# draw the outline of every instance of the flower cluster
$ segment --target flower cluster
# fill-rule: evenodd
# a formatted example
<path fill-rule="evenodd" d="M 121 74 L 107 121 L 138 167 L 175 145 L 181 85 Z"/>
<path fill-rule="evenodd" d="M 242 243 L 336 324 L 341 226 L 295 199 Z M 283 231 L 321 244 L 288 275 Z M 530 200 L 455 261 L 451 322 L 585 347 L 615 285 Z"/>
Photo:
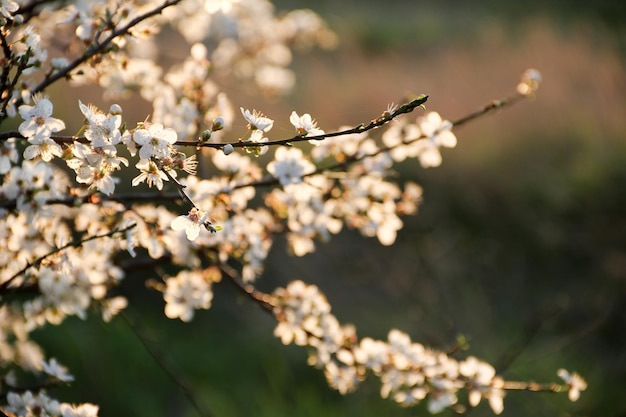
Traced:
<path fill-rule="evenodd" d="M 428 97 L 397 107 L 392 105 L 370 123 L 326 133 L 310 114 L 293 111 L 287 119 L 295 131 L 290 138 L 273 140 L 268 137 L 277 121 L 259 111 L 240 107 L 240 117 L 214 79 L 215 72 L 229 72 L 240 79 L 252 81 L 267 94 L 285 93 L 295 82 L 290 70 L 291 48 L 330 47 L 336 41 L 321 19 L 309 10 L 296 10 L 278 17 L 267 0 L 204 0 L 64 2 L 47 4 L 44 12 L 7 0 L 0 0 L 0 92 L 0 123 L 12 120 L 18 131 L 0 131 L 0 375 L 6 392 L 0 408 L 15 415 L 96 416 L 99 408 L 92 404 L 72 405 L 54 400 L 42 389 L 32 390 L 11 371 L 15 366 L 48 382 L 45 386 L 72 382 L 73 376 L 54 358 L 46 360 L 42 349 L 29 338 L 30 332 L 73 316 L 85 319 L 91 310 L 98 311 L 107 322 L 126 307 L 129 300 L 116 293 L 128 270 L 123 265 L 168 263 L 168 276 L 159 275 L 160 281 L 146 279 L 150 287 L 162 293 L 165 317 L 190 322 L 197 311 L 211 308 L 214 284 L 226 274 L 250 295 L 276 237 L 285 234 L 291 252 L 300 257 L 314 251 L 317 240 L 327 240 L 347 226 L 386 245 L 393 244 L 403 226 L 401 216 L 416 213 L 422 194 L 420 186 L 410 181 L 399 185 L 393 177 L 395 164 L 414 157 L 424 168 L 441 165 L 441 149 L 456 146 L 453 124 L 432 111 L 411 121 L 388 122 L 419 107 Z M 310 364 L 323 368 L 329 384 L 344 394 L 354 389 L 369 373 L 381 378 L 381 394 L 407 406 L 427 399 L 430 411 L 437 412 L 458 402 L 457 392 L 466 388 L 472 407 L 485 398 L 495 413 L 501 412 L 506 384 L 490 365 L 471 357 L 461 361 L 413 342 L 404 333 L 392 329 L 387 340 L 357 339 L 355 327 L 340 324 L 318 288 L 296 280 L 284 289 L 252 299 L 271 305 L 278 324 L 274 332 L 284 342 L 311 348 Z M 73 85 L 99 84 L 107 98 L 128 97 L 135 92 L 152 106 L 151 117 L 137 123 L 124 120 L 121 106 L 113 103 L 106 112 L 84 101 L 60 109 L 42 93 L 61 78 Z M 157 34 L 167 25 L 178 30 L 188 42 L 189 56 L 167 69 L 158 65 Z M 576 400 L 587 384 L 576 374 L 560 372 L 572 400 Z M 523 76 L 524 97 L 535 91 L 541 76 L 530 71 Z M 48 58 L 53 32 L 69 54 Z M 84 119 L 79 131 L 63 137 L 67 125 L 62 116 Z M 231 143 L 227 139 L 237 116 L 248 128 Z M 382 125 L 389 126 L 379 138 L 369 133 Z M 275 148 L 264 166 L 256 157 L 266 153 Z"/>
<path fill-rule="evenodd" d="M 182 271 L 175 277 L 166 279 L 166 287 L 164 291 L 164 299 L 166 303 L 165 310 L 165 315 L 169 318 L 179 318 L 183 321 L 190 321 L 193 317 L 195 309 L 209 309 L 213 296 L 211 289 L 212 280 L 210 274 L 199 272 L 201 271 Z M 219 273 L 217 276 L 219 281 Z"/>
<path fill-rule="evenodd" d="M 67 159 L 67 165 L 76 172 L 76 182 L 88 184 L 90 189 L 96 189 L 108 195 L 112 194 L 115 189 L 115 180 L 111 174 L 120 169 L 122 165 L 128 166 L 128 160 L 117 155 L 117 146 L 122 140 L 122 135 L 119 129 L 122 123 L 121 108 L 117 105 L 111 106 L 110 113 L 106 115 L 94 106 L 88 106 L 79 101 L 79 107 L 86 120 L 84 131 L 88 144 L 74 143 L 71 148 L 72 159 Z"/>
<path fill-rule="evenodd" d="M 67 403 L 60 403 L 56 400 L 50 398 L 45 393 L 41 391 L 35 394 L 29 390 L 21 394 L 11 392 L 7 394 L 7 404 L 6 411 L 18 416 L 37 416 L 60 417 L 98 417 L 99 407 L 90 403 L 86 403 L 78 405 L 74 405 Z"/>
<path fill-rule="evenodd" d="M 54 133 L 65 129 L 65 124 L 62 120 L 51 117 L 53 109 L 53 105 L 48 98 L 33 97 L 34 106 L 26 105 L 19 106 L 19 111 L 20 115 L 24 120 L 19 127 L 19 131 L 27 140 L 30 145 L 24 150 L 24 159 L 29 160 L 39 157 L 45 162 L 49 162 L 54 156 L 61 157 L 61 147 L 49 137 Z"/>
<path fill-rule="evenodd" d="M 400 123 L 392 125 L 384 134 L 382 138 L 384 143 L 387 147 L 392 148 L 390 155 L 393 160 L 397 162 L 401 162 L 408 158 L 417 158 L 423 167 L 436 167 L 440 165 L 442 161 L 440 150 L 441 147 L 452 148 L 456 146 L 457 140 L 452 130 L 452 123 L 446 120 L 442 120 L 441 116 L 436 112 L 430 112 L 423 117 L 419 117 L 415 123 Z"/>
<path fill-rule="evenodd" d="M 512 389 L 518 383 L 507 381 L 497 375 L 493 366 L 472 356 L 458 360 L 445 353 L 411 341 L 409 335 L 396 329 L 391 330 L 386 341 L 366 337 L 359 340 L 353 326 L 340 324 L 333 314 L 327 300 L 316 286 L 306 284 L 301 281 L 293 281 L 285 288 L 279 288 L 274 293 L 274 314 L 278 322 L 273 333 L 285 344 L 295 344 L 309 348 L 309 364 L 323 368 L 329 385 L 344 394 L 353 390 L 370 373 L 380 379 L 381 385 L 380 393 L 383 398 L 391 398 L 402 406 L 411 406 L 426 400 L 428 410 L 433 414 L 458 404 L 460 390 L 466 390 L 468 405 L 475 407 L 485 398 L 494 413 L 499 414 L 503 412 L 506 389 Z M 558 373 L 570 387 L 569 394 L 572 401 L 577 399 L 580 392 L 586 388 L 586 383 L 580 376 L 561 369 Z"/>
<path fill-rule="evenodd" d="M 268 0 L 226 0 L 218 1 L 190 0 L 176 8 L 169 10 L 166 16 L 190 43 L 200 42 L 206 40 L 218 43 L 209 57 L 217 71 L 226 72 L 243 80 L 250 80 L 268 94 L 283 94 L 291 90 L 295 83 L 295 75 L 287 67 L 292 61 L 292 47 L 303 49 L 318 46 L 332 49 L 336 43 L 336 35 L 326 27 L 325 22 L 316 14 L 309 10 L 296 10 L 285 13 L 279 17 L 275 15 L 273 6 Z"/>

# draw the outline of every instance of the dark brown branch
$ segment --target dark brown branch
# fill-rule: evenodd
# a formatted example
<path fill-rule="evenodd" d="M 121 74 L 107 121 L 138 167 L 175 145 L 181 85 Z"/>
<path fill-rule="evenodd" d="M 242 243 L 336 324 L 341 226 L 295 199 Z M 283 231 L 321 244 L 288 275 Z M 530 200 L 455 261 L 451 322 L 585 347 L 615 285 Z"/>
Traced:
<path fill-rule="evenodd" d="M 189 196 L 185 191 L 186 186 L 182 184 L 175 178 L 171 175 L 167 169 L 163 168 L 161 168 L 161 170 L 167 177 L 171 182 L 175 184 L 179 192 L 180 196 L 194 208 L 198 209 L 197 205 L 195 203 Z"/>
<path fill-rule="evenodd" d="M 428 95 L 422 95 L 417 98 L 399 107 L 394 111 L 371 121 L 366 125 L 363 123 L 353 128 L 311 136 L 306 136 L 298 135 L 288 138 L 281 139 L 260 143 L 249 141 L 244 141 L 217 143 L 202 143 L 195 141 L 178 141 L 173 145 L 180 146 L 205 147 L 220 149 L 229 144 L 236 148 L 267 146 L 288 145 L 299 142 L 315 140 L 320 141 L 329 138 L 366 132 L 382 126 L 401 115 L 411 112 L 425 103 L 428 99 Z M 78 137 L 70 136 L 54 135 L 50 138 L 60 144 L 65 143 L 69 144 L 75 142 L 90 143 L 85 137 Z M 13 131 L 9 132 L 0 133 L 0 140 L 11 138 L 16 138 L 25 139 L 19 132 Z"/>
<path fill-rule="evenodd" d="M 418 137 L 405 140 L 398 144 L 390 147 L 384 146 L 369 154 L 362 155 L 358 157 L 354 155 L 346 158 L 346 160 L 324 167 L 318 168 L 312 172 L 302 175 L 305 177 L 319 174 L 324 172 L 344 169 L 354 163 L 392 150 L 400 146 L 404 146 L 425 138 L 425 134 Z M 488 104 L 473 112 L 452 122 L 453 127 L 457 126 L 461 126 L 479 117 L 522 100 L 526 96 L 518 94 L 510 97 L 492 101 Z M 274 185 L 279 183 L 278 179 L 268 176 L 259 180 L 253 182 L 236 185 L 231 189 L 238 189 L 252 186 L 253 187 Z M 340 132 L 336 132 L 331 136 L 339 136 Z M 353 133 L 350 129 L 348 132 Z"/>
<path fill-rule="evenodd" d="M 221 264 L 219 268 L 230 280 L 242 294 L 249 298 L 263 309 L 273 315 L 274 315 L 275 302 L 272 296 L 255 289 L 252 285 L 244 283 L 239 276 L 238 272 L 233 268 L 225 264 Z"/>
<path fill-rule="evenodd" d="M 201 143 L 193 141 L 180 141 L 175 143 L 175 145 L 184 146 L 203 147 L 207 147 L 220 149 L 229 144 L 236 148 L 284 145 L 290 145 L 294 143 L 313 140 L 320 141 L 329 138 L 366 132 L 377 128 L 386 124 L 400 115 L 411 112 L 417 108 L 422 106 L 428 99 L 428 95 L 421 95 L 408 103 L 403 104 L 393 111 L 389 113 L 371 121 L 366 125 L 362 123 L 354 128 L 311 136 L 296 135 L 290 138 L 276 140 L 260 143 L 249 141 L 242 141 L 225 143 Z"/>
<path fill-rule="evenodd" d="M 45 5 L 47 3 L 54 3 L 54 0 L 34 0 L 28 4 L 22 5 L 18 10 L 16 14 L 22 15 L 24 19 L 23 23 L 25 23 L 35 16 L 36 16 L 35 9 L 36 8 L 41 5 Z"/>

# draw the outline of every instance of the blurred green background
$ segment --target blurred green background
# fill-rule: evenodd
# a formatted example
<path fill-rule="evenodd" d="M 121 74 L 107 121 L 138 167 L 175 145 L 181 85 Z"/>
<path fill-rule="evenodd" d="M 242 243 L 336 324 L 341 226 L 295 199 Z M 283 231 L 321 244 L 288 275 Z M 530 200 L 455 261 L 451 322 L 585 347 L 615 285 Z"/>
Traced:
<path fill-rule="evenodd" d="M 258 108 L 277 120 L 273 134 L 291 133 L 286 116 L 293 110 L 311 113 L 325 130 L 366 121 L 410 93 L 430 93 L 429 108 L 452 120 L 513 91 L 521 73 L 530 66 L 539 69 L 545 78 L 535 100 L 521 103 L 457 129 L 458 148 L 445 151 L 441 168 L 424 170 L 412 161 L 398 167 L 402 180 L 415 180 L 424 187 L 424 202 L 417 216 L 407 218 L 395 246 L 388 248 L 348 230 L 303 259 L 287 256 L 282 239 L 274 247 L 258 288 L 269 291 L 297 278 L 318 285 L 327 295 L 339 320 L 356 324 L 360 336 L 384 338 L 391 327 L 408 332 L 414 340 L 446 350 L 461 334 L 469 340 L 469 353 L 494 364 L 506 379 L 553 381 L 559 367 L 580 372 L 590 385 L 577 403 L 568 402 L 565 394 L 510 393 L 505 400 L 504 416 L 616 416 L 625 414 L 626 360 L 626 3 L 619 1 L 438 1 L 316 1 L 278 1 L 279 8 L 312 7 L 323 15 L 342 40 L 337 50 L 298 56 L 293 66 L 299 81 L 295 92 L 285 99 L 265 99 L 224 79 L 224 85 L 236 105 Z M 372 377 L 354 393 L 343 397 L 327 387 L 322 373 L 307 366 L 305 350 L 283 346 L 272 334 L 274 321 L 225 282 L 215 286 L 214 307 L 188 324 L 165 319 L 159 294 L 144 289 L 143 280 L 153 275 L 148 270 L 128 278 L 124 284 L 131 303 L 128 314 L 136 329 L 120 318 L 106 326 L 98 319 L 68 320 L 61 328 L 50 327 L 34 335 L 50 354 L 69 366 L 78 382 L 54 394 L 67 401 L 91 401 L 101 405 L 100 416 L 197 416 L 191 403 L 157 362 L 165 363 L 188 385 L 207 416 L 415 416 L 428 414 L 423 406 L 405 409 L 379 397 L 379 382 Z M 159 357 L 158 362 L 141 344 L 135 332 L 140 332 Z M 471 415 L 493 415 L 483 403 Z"/>

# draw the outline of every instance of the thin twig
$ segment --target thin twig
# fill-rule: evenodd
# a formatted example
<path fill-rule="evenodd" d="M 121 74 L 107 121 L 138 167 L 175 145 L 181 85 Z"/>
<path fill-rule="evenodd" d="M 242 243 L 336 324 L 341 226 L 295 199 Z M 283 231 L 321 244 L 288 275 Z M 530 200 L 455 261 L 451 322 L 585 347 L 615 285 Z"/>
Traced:
<path fill-rule="evenodd" d="M 123 319 L 131 330 L 135 335 L 143 347 L 158 365 L 178 387 L 188 400 L 192 406 L 201 417 L 209 417 L 210 413 L 202 407 L 196 398 L 188 384 L 184 382 L 183 377 L 162 359 L 166 357 L 148 342 L 148 340 L 138 328 L 136 324 L 129 318 L 127 314 L 122 311 L 119 314 Z"/>
<path fill-rule="evenodd" d="M 263 309 L 273 315 L 275 306 L 274 298 L 270 295 L 262 292 L 258 290 L 253 286 L 249 284 L 245 284 L 239 276 L 238 272 L 233 268 L 225 264 L 220 264 L 219 267 L 221 271 L 225 274 L 241 293 L 245 295 L 258 305 Z"/>
<path fill-rule="evenodd" d="M 289 144 L 305 141 L 321 141 L 328 138 L 366 132 L 381 127 L 402 114 L 410 113 L 417 108 L 422 106 L 428 99 L 428 95 L 421 95 L 413 100 L 400 106 L 395 110 L 387 114 L 370 121 L 367 125 L 362 123 L 352 128 L 318 135 L 308 136 L 298 135 L 288 138 L 269 141 L 260 143 L 251 141 L 223 142 L 224 143 L 201 143 L 193 141 L 180 141 L 175 143 L 175 145 L 201 147 L 222 148 L 226 145 L 231 145 L 235 148 L 255 147 L 262 146 L 291 145 Z"/>
<path fill-rule="evenodd" d="M 379 148 L 371 153 L 357 156 L 355 155 L 348 157 L 343 161 L 324 167 L 320 167 L 309 173 L 303 174 L 302 178 L 315 175 L 328 171 L 332 171 L 345 168 L 356 162 L 369 158 L 374 157 L 382 153 L 389 152 L 398 147 L 408 145 L 427 137 L 422 133 L 419 137 L 407 139 L 393 146 L 384 146 Z M 453 127 L 457 126 L 461 126 L 472 120 L 508 105 L 512 105 L 527 96 L 519 94 L 510 97 L 492 101 L 488 104 L 473 112 L 452 122 Z M 265 186 L 278 184 L 279 180 L 271 175 L 252 182 L 235 185 L 231 189 L 237 189 L 249 187 Z M 440 132 L 434 131 L 435 135 Z M 338 136 L 338 134 L 333 134 L 333 136 Z"/>
<path fill-rule="evenodd" d="M 411 101 L 400 106 L 394 111 L 385 116 L 380 117 L 371 121 L 366 125 L 362 123 L 357 126 L 348 129 L 311 136 L 306 136 L 298 135 L 291 137 L 260 143 L 249 141 L 223 142 L 221 143 L 203 143 L 195 141 L 178 141 L 173 144 L 176 146 L 186 146 L 215 148 L 220 149 L 227 145 L 231 145 L 235 148 L 239 148 L 263 146 L 273 146 L 288 145 L 299 142 L 308 141 L 321 141 L 328 138 L 366 132 L 382 126 L 401 115 L 411 112 L 425 103 L 428 99 L 428 95 L 423 95 Z M 89 140 L 84 137 L 79 137 L 58 135 L 54 135 L 50 137 L 59 144 L 76 142 L 85 143 L 89 143 Z M 11 138 L 15 138 L 26 139 L 17 131 L 0 133 L 0 140 Z"/>
<path fill-rule="evenodd" d="M 507 351 L 503 352 L 501 356 L 495 363 L 495 367 L 501 372 L 509 368 L 515 361 L 529 346 L 542 329 L 546 321 L 561 313 L 563 309 L 557 307 L 550 311 L 540 317 L 536 317 L 526 325 L 521 334 L 521 339 L 509 347 Z"/>
<path fill-rule="evenodd" d="M 185 191 L 186 186 L 182 184 L 168 172 L 168 170 L 164 168 L 161 168 L 161 170 L 167 177 L 171 182 L 175 184 L 182 198 L 186 201 L 194 208 L 198 209 L 198 208 L 194 201 L 189 196 Z"/>

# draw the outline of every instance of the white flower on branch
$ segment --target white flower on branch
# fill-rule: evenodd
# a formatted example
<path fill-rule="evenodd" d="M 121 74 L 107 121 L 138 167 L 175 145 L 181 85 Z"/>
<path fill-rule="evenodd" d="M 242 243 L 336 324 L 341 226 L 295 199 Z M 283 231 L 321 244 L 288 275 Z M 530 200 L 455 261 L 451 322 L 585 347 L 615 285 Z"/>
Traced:
<path fill-rule="evenodd" d="M 395 242 L 397 233 L 403 226 L 403 222 L 396 214 L 396 205 L 392 200 L 388 200 L 383 203 L 373 202 L 367 212 L 367 216 L 370 220 L 362 229 L 366 235 L 371 235 L 375 234 L 381 244 L 385 246 L 390 246 Z"/>
<path fill-rule="evenodd" d="M 341 366 L 333 361 L 327 363 L 324 369 L 325 376 L 330 387 L 335 389 L 342 394 L 345 394 L 354 390 L 359 381 L 359 376 L 355 367 L 349 366 Z"/>
<path fill-rule="evenodd" d="M 359 143 L 359 148 L 357 152 L 357 158 L 361 159 L 362 168 L 361 169 L 370 175 L 374 175 L 382 177 L 386 175 L 394 162 L 393 161 L 387 152 L 381 152 L 379 147 L 373 139 L 368 138 Z"/>
<path fill-rule="evenodd" d="M 111 298 L 107 299 L 102 302 L 103 309 L 102 310 L 102 317 L 104 322 L 109 322 L 120 312 L 127 307 L 128 303 L 128 299 L 122 296 L 118 296 Z"/>
<path fill-rule="evenodd" d="M 99 406 L 89 403 L 85 403 L 77 405 L 72 405 L 67 403 L 63 403 L 59 405 L 62 417 L 98 417 Z"/>
<path fill-rule="evenodd" d="M 42 137 L 44 138 L 33 139 L 35 138 L 29 139 L 29 143 L 32 143 L 24 150 L 23 157 L 27 160 L 31 160 L 40 157 L 42 161 L 47 162 L 51 161 L 54 156 L 61 157 L 63 153 L 61 146 L 49 137 Z"/>
<path fill-rule="evenodd" d="M 35 104 L 34 106 L 24 104 L 20 106 L 18 110 L 20 115 L 24 120 L 18 128 L 19 132 L 28 139 L 30 143 L 37 145 L 42 143 L 44 139 L 49 138 L 51 134 L 65 129 L 65 124 L 62 120 L 51 117 L 53 110 L 53 105 L 48 98 L 33 97 Z"/>
<path fill-rule="evenodd" d="M 17 208 L 21 212 L 28 213 L 30 217 L 36 214 L 40 217 L 44 217 L 49 216 L 53 213 L 45 202 L 49 199 L 58 198 L 62 196 L 67 192 L 68 186 L 68 182 L 64 172 L 50 164 L 39 161 L 31 161 L 23 160 L 21 166 L 12 167 L 5 177 L 3 182 L 0 186 L 0 194 L 9 199 L 15 199 Z"/>
<path fill-rule="evenodd" d="M 452 125 L 448 120 L 443 120 L 439 114 L 435 112 L 431 112 L 423 116 L 418 118 L 416 123 L 399 122 L 390 126 L 382 136 L 383 142 L 390 149 L 389 154 L 394 161 L 401 162 L 408 158 L 417 158 L 422 166 L 426 168 L 431 167 L 436 167 L 441 165 L 442 159 L 439 147 L 446 147 L 451 148 L 456 146 L 457 141 L 456 136 L 451 132 Z"/>
<path fill-rule="evenodd" d="M 390 149 L 389 153 L 392 159 L 396 162 L 401 162 L 408 158 L 416 158 L 419 154 L 419 148 L 415 144 L 415 140 L 421 137 L 421 130 L 416 124 L 407 122 L 403 119 L 397 120 L 397 122 L 389 125 L 389 126 L 382 135 L 383 143 Z"/>
<path fill-rule="evenodd" d="M 300 116 L 294 111 L 290 114 L 290 121 L 295 128 L 298 136 L 310 136 L 323 135 L 325 132 L 317 127 L 317 122 L 312 119 L 311 115 L 307 113 Z M 310 141 L 313 143 L 320 143 L 317 141 Z"/>
<path fill-rule="evenodd" d="M 167 181 L 169 180 L 166 174 L 160 169 L 157 166 L 152 160 L 146 159 L 141 159 L 135 166 L 142 172 L 132 180 L 132 186 L 135 186 L 146 181 L 149 187 L 156 186 L 157 190 L 162 190 L 163 186 L 163 181 Z"/>
<path fill-rule="evenodd" d="M 13 17 L 13 13 L 17 11 L 19 8 L 19 4 L 12 0 L 0 0 L 0 13 L 5 17 L 8 19 L 12 19 Z"/>
<path fill-rule="evenodd" d="M 578 400 L 581 392 L 586 390 L 587 386 L 586 382 L 580 375 L 575 372 L 571 373 L 564 369 L 559 369 L 557 373 L 558 376 L 563 379 L 566 384 L 569 385 L 568 398 L 573 402 Z"/>
<path fill-rule="evenodd" d="M 443 120 L 437 112 L 428 112 L 425 116 L 418 118 L 417 122 L 422 133 L 425 136 L 437 147 L 444 147 L 453 148 L 456 146 L 457 142 L 456 136 L 452 132 L 452 123 L 446 120 Z"/>
<path fill-rule="evenodd" d="M 15 46 L 19 52 L 17 56 L 21 58 L 26 57 L 28 58 L 23 74 L 29 74 L 39 70 L 41 66 L 46 60 L 49 52 L 41 46 L 41 39 L 40 34 L 36 33 L 35 26 L 29 24 L 22 32 L 22 37 Z"/>
<path fill-rule="evenodd" d="M 379 376 L 381 383 L 381 397 L 386 398 L 390 397 L 402 406 L 412 406 L 426 399 L 429 412 L 438 413 L 458 403 L 458 392 L 463 389 L 469 390 L 469 405 L 477 406 L 482 396 L 487 399 L 493 412 L 499 415 L 504 409 L 505 381 L 497 376 L 492 366 L 471 356 L 463 361 L 458 361 L 444 353 L 411 341 L 409 335 L 396 329 L 391 329 L 386 342 L 364 337 L 359 343 L 354 329 L 349 326 L 342 326 L 331 312 L 330 306 L 322 293 L 313 285 L 308 285 L 300 281 L 293 281 L 285 288 L 279 288 L 274 293 L 275 306 L 274 311 L 278 323 L 273 333 L 285 344 L 293 343 L 314 349 L 309 357 L 308 364 L 323 367 L 330 386 L 342 393 L 350 392 L 369 373 Z M 577 375 L 562 370 L 558 372 L 575 391 L 585 389 Z"/>
<path fill-rule="evenodd" d="M 17 365 L 26 370 L 31 371 L 41 372 L 43 368 L 43 363 L 45 359 L 43 351 L 40 346 L 30 340 L 26 339 L 27 340 L 18 340 L 15 346 L 15 355 L 11 351 L 10 355 L 7 350 L 8 347 L 3 346 L 2 349 L 3 356 L 9 360 L 13 355 Z"/>
<path fill-rule="evenodd" d="M 171 226 L 173 230 L 178 231 L 185 230 L 187 238 L 191 241 L 195 240 L 198 236 L 202 227 L 207 227 L 208 223 L 208 213 L 201 211 L 194 207 L 189 212 L 187 215 L 182 215 L 177 217 L 172 221 Z"/>
<path fill-rule="evenodd" d="M 67 368 L 58 363 L 55 358 L 51 358 L 48 362 L 42 360 L 43 370 L 44 372 L 49 375 L 60 381 L 65 382 L 70 382 L 74 380 L 74 377 L 67 372 Z"/>
<path fill-rule="evenodd" d="M 542 80 L 542 75 L 538 70 L 534 69 L 528 69 L 522 74 L 520 82 L 517 87 L 517 92 L 521 95 L 530 96 L 532 97 L 534 93 L 538 88 Z"/>
<path fill-rule="evenodd" d="M 85 136 L 91 143 L 95 147 L 102 147 L 108 145 L 117 145 L 121 140 L 121 133 L 119 129 L 122 123 L 121 110 L 116 108 L 120 106 L 111 106 L 117 111 L 114 113 L 109 113 L 107 116 L 93 105 L 84 105 L 79 99 L 79 106 L 81 111 L 86 118 L 87 124 L 85 131 Z"/>
<path fill-rule="evenodd" d="M 206 309 L 210 308 L 213 295 L 211 288 L 211 281 L 199 271 L 185 271 L 180 271 L 176 277 L 166 278 L 166 286 L 163 296 L 166 303 L 165 310 L 166 316 L 171 319 L 179 318 L 183 321 L 188 322 L 193 318 L 196 309 Z"/>
<path fill-rule="evenodd" d="M 45 393 L 41 392 L 34 394 L 30 391 L 26 391 L 20 394 L 13 392 L 9 392 L 7 395 L 8 406 L 6 408 L 7 411 L 14 413 L 19 416 L 40 416 L 44 415 L 49 416 L 57 416 L 61 415 L 61 411 L 59 402 L 48 397 Z"/>
<path fill-rule="evenodd" d="M 275 159 L 268 164 L 267 169 L 273 176 L 279 180 L 280 184 L 284 187 L 293 184 L 301 184 L 303 175 L 313 172 L 315 167 L 310 161 L 305 158 L 301 149 L 297 148 L 293 148 L 279 147 L 275 153 Z"/>
<path fill-rule="evenodd" d="M 248 123 L 248 128 L 251 130 L 259 130 L 265 132 L 267 132 L 272 129 L 274 121 L 264 115 L 260 112 L 256 110 L 250 111 L 241 107 L 240 109 L 242 114 L 244 118 Z"/>
<path fill-rule="evenodd" d="M 417 123 L 422 135 L 427 137 L 415 142 L 413 146 L 415 149 L 421 165 L 425 168 L 432 167 L 437 167 L 441 165 L 442 159 L 439 147 L 447 147 L 451 148 L 456 146 L 457 141 L 456 136 L 451 132 L 452 125 L 448 120 L 443 120 L 437 112 L 431 112 L 424 116 L 417 119 Z"/>
<path fill-rule="evenodd" d="M 160 159 L 170 155 L 170 150 L 169 146 L 174 144 L 177 140 L 177 133 L 172 129 L 166 128 L 160 123 L 149 124 L 147 129 L 143 128 L 135 130 L 133 137 L 134 142 L 141 146 L 139 153 L 140 158 L 147 159 L 154 157 Z"/>
<path fill-rule="evenodd" d="M 51 375 L 54 383 L 73 379 L 55 359 L 45 362 L 42 350 L 27 338 L 29 332 L 48 323 L 58 324 L 71 315 L 83 318 L 95 304 L 106 322 L 128 305 L 125 297 L 110 297 L 124 275 L 125 250 L 139 258 L 127 264 L 144 266 L 142 256 L 147 251 L 150 266 L 164 261 L 186 269 L 155 286 L 163 293 L 166 317 L 190 321 L 198 309 L 209 309 L 213 298 L 212 284 L 220 273 L 207 274 L 203 267 L 211 262 L 240 267 L 244 289 L 260 275 L 276 235 L 284 233 L 293 253 L 300 256 L 315 250 L 316 240 L 327 239 L 347 225 L 390 246 L 403 224 L 398 216 L 415 212 L 422 190 L 415 184 L 403 188 L 388 179 L 393 162 L 416 157 L 425 167 L 441 164 L 440 148 L 456 146 L 451 124 L 434 112 L 411 123 L 396 123 L 383 137 L 384 146 L 367 136 L 369 131 L 416 106 L 391 106 L 370 124 L 334 133 L 332 140 L 316 141 L 310 155 L 295 147 L 279 147 L 266 170 L 274 177 L 263 178 L 263 169 L 249 157 L 233 150 L 232 144 L 258 156 L 277 144 L 266 137 L 275 122 L 256 110 L 240 109 L 249 129 L 237 144 L 221 140 L 219 131 L 234 120 L 231 104 L 211 77 L 212 70 L 222 68 L 275 94 L 294 86 L 294 73 L 287 68 L 292 59 L 291 46 L 330 45 L 332 36 L 314 12 L 298 11 L 275 17 L 271 3 L 265 0 L 198 0 L 124 3 L 112 8 L 112 1 L 86 2 L 32 9 L 13 18 L 18 5 L 10 0 L 0 0 L 0 14 L 10 21 L 4 28 L 6 90 L 3 116 L 21 115 L 20 135 L 5 132 L 0 152 L 0 196 L 4 198 L 0 212 L 0 282 L 5 290 L 0 308 L 0 355 L 4 360 L 4 404 L 0 408 L 10 414 L 73 417 L 97 417 L 98 406 L 61 404 L 38 392 L 8 393 L 17 379 L 10 368 Z M 278 323 L 273 333 L 283 342 L 305 346 L 309 351 L 308 364 L 323 370 L 329 384 L 343 394 L 352 391 L 369 373 L 381 378 L 381 395 L 406 406 L 427 400 L 430 412 L 437 412 L 457 402 L 458 390 L 467 389 L 470 406 L 486 399 L 496 415 L 503 411 L 504 384 L 491 366 L 470 357 L 462 362 L 413 342 L 407 334 L 393 329 L 386 340 L 358 339 L 354 327 L 340 324 L 324 295 L 315 287 L 297 281 L 271 295 L 260 293 L 256 300 L 274 311 Z M 51 137 L 66 125 L 52 116 L 52 102 L 35 97 L 31 106 L 31 91 L 47 91 L 58 77 L 72 82 L 93 81 L 105 89 L 105 97 L 137 91 L 154 106 L 150 122 L 139 123 L 134 131 L 122 129 L 121 107 L 113 105 L 107 113 L 78 101 L 84 119 L 84 138 Z M 139 151 L 138 174 L 131 182 L 133 186 L 145 182 L 159 190 L 181 170 L 191 174 L 176 185 L 193 208 L 181 217 L 169 210 L 174 193 L 113 195 L 117 179 L 111 175 L 129 162 L 116 154 L 122 144 L 134 158 Z M 196 41 L 189 58 L 165 72 L 156 62 L 157 43 L 143 40 L 161 29 L 166 20 Z M 106 197 L 71 186 L 57 165 L 23 160 L 19 167 L 15 141 L 5 138 L 23 135 L 24 158 L 48 161 L 61 156 L 76 173 L 76 182 L 111 196 Z M 183 146 L 203 128 L 209 133 L 193 144 L 214 163 L 202 172 L 223 171 L 207 180 L 194 176 L 199 161 L 172 148 L 177 143 Z M 41 39 L 33 26 L 21 28 L 22 18 L 35 23 L 40 33 L 57 35 L 72 59 L 59 56 L 46 65 L 48 39 Z M 293 112 L 289 119 L 300 139 L 324 133 L 310 115 Z M 560 371 L 569 387 L 570 399 L 576 400 L 586 385 L 577 375 Z M 207 213 L 224 224 L 224 234 L 200 234 L 202 228 L 214 231 Z M 526 83 L 531 92 L 538 81 L 537 74 L 527 73 Z M 54 31 L 61 20 L 72 25 L 68 30 Z M 216 34 L 223 37 L 209 42 L 204 38 Z M 21 75 L 37 71 L 32 79 Z M 77 38 L 64 38 L 73 31 Z"/>
<path fill-rule="evenodd" d="M 108 195 L 112 194 L 115 188 L 116 179 L 111 176 L 113 172 L 120 169 L 122 165 L 128 166 L 128 159 L 117 156 L 117 150 L 115 146 L 111 145 L 104 145 L 100 147 L 86 145 L 82 143 L 76 142 L 72 146 L 72 154 L 75 157 L 66 161 L 67 165 L 76 172 L 76 180 L 80 183 L 89 184 L 89 188 L 95 188 Z"/>
<path fill-rule="evenodd" d="M 257 157 L 263 155 L 269 151 L 269 147 L 261 144 L 268 142 L 268 138 L 264 136 L 264 132 L 261 130 L 253 130 L 250 134 L 248 141 L 255 144 L 259 144 L 260 145 L 246 146 L 245 148 L 246 152 L 252 154 Z"/>
<path fill-rule="evenodd" d="M 478 360 L 477 358 L 471 356 L 459 363 L 459 373 L 468 378 L 471 383 L 471 389 L 468 397 L 470 405 L 474 406 L 478 405 L 485 390 L 490 387 L 496 374 L 495 369 L 489 364 Z"/>
<path fill-rule="evenodd" d="M 429 394 L 429 398 L 427 407 L 428 411 L 432 414 L 440 413 L 450 406 L 455 404 L 458 400 L 457 396 L 454 393 L 444 389 L 445 390 L 440 390 L 434 391 Z"/>
<path fill-rule="evenodd" d="M 418 404 L 422 400 L 426 398 L 428 391 L 425 387 L 419 386 L 414 388 L 403 391 L 397 391 L 393 397 L 394 401 L 402 406 L 407 407 L 412 406 Z"/>
<path fill-rule="evenodd" d="M 15 145 L 16 143 L 15 138 L 9 138 L 0 145 L 0 174 L 5 174 L 11 170 L 12 164 L 16 163 L 18 159 L 18 153 Z"/>

